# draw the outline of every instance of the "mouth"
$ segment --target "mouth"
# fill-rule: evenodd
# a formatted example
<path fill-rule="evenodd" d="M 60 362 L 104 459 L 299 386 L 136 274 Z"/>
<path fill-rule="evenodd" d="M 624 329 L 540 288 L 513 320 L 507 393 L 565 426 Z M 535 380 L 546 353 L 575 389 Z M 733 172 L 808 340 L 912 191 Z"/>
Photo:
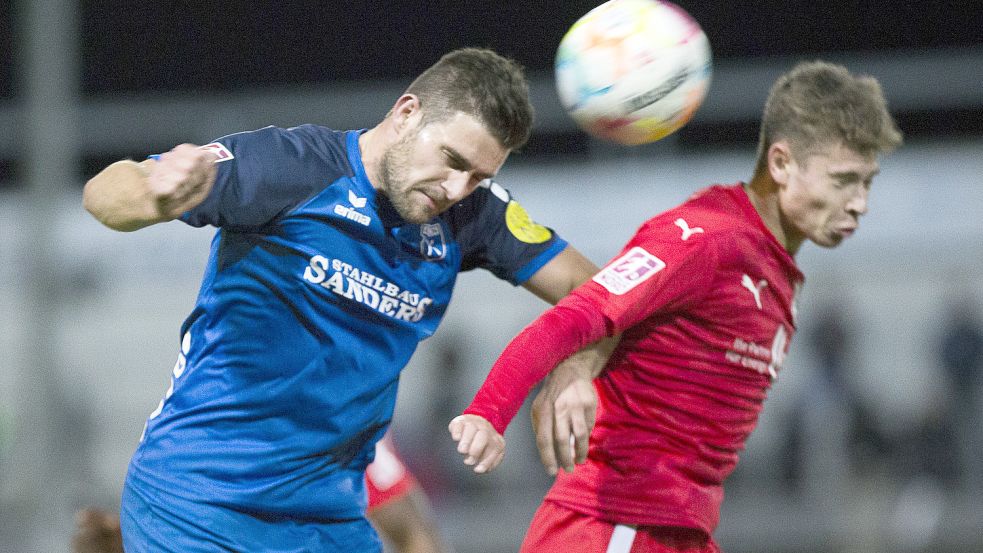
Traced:
<path fill-rule="evenodd" d="M 441 206 L 446 203 L 442 198 L 435 195 L 422 190 L 416 190 L 424 199 L 427 205 L 427 207 L 435 211 L 441 211 Z"/>

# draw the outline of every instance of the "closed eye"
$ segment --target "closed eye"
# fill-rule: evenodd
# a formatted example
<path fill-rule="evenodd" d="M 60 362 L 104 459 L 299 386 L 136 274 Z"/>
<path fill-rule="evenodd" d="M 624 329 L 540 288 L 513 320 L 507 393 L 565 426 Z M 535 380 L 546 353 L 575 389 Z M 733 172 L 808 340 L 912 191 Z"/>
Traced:
<path fill-rule="evenodd" d="M 494 177 L 494 175 L 474 170 L 473 164 L 457 151 L 451 147 L 445 145 L 443 152 L 449 161 L 449 166 L 454 170 L 472 172 L 471 178 L 478 182 Z"/>
<path fill-rule="evenodd" d="M 831 173 L 830 176 L 834 179 L 837 188 L 844 188 L 848 186 L 860 184 L 865 188 L 869 189 L 873 179 L 880 170 L 861 175 L 859 172 L 851 171 Z"/>

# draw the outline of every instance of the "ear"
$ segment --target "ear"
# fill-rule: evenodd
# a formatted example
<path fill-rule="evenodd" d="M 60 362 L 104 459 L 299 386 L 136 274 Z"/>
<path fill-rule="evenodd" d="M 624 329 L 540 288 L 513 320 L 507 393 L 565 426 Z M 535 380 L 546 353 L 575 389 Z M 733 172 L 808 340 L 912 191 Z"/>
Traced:
<path fill-rule="evenodd" d="M 421 108 L 419 98 L 413 94 L 403 94 L 396 102 L 391 110 L 389 115 L 393 129 L 397 134 L 401 135 L 405 133 L 407 129 L 414 127 L 419 121 L 421 117 Z"/>
<path fill-rule="evenodd" d="M 793 168 L 795 162 L 792 156 L 790 146 L 787 141 L 782 140 L 774 143 L 769 147 L 767 154 L 767 159 L 768 171 L 771 179 L 783 187 L 789 181 L 789 173 Z"/>

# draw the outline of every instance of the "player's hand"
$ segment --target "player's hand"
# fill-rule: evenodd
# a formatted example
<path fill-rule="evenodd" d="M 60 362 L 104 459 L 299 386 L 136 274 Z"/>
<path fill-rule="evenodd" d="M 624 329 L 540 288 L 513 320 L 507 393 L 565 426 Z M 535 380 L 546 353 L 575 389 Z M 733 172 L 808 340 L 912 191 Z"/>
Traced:
<path fill-rule="evenodd" d="M 594 425 L 598 400 L 590 367 L 583 364 L 574 356 L 552 370 L 532 404 L 531 415 L 537 446 L 543 466 L 550 475 L 557 475 L 558 465 L 568 472 L 572 472 L 576 464 L 586 461 L 590 433 Z"/>
<path fill-rule="evenodd" d="M 504 458 L 505 450 L 505 440 L 485 418 L 476 415 L 465 414 L 454 418 L 450 423 L 448 428 L 453 440 L 458 443 L 457 451 L 465 456 L 464 463 L 469 466 L 474 466 L 474 472 L 480 474 L 489 472 L 497 467 Z"/>
<path fill-rule="evenodd" d="M 216 154 L 190 144 L 182 144 L 163 154 L 151 167 L 147 179 L 148 191 L 157 208 L 159 215 L 167 219 L 173 219 L 201 203 L 208 196 L 216 177 Z"/>
<path fill-rule="evenodd" d="M 73 553 L 124 553 L 119 519 L 117 515 L 97 509 L 88 508 L 80 511 L 75 515 L 76 529 L 71 541 L 71 549 Z"/>

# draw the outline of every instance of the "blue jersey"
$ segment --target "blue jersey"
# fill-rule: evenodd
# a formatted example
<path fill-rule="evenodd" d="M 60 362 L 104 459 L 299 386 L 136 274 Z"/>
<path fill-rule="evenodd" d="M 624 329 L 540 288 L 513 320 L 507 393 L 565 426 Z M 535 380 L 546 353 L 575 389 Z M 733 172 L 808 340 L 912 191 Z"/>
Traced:
<path fill-rule="evenodd" d="M 532 223 L 519 205 L 497 184 L 486 182 L 467 198 L 426 224 L 408 224 L 368 182 L 358 148 L 359 131 L 339 132 L 311 125 L 287 129 L 273 127 L 231 135 L 207 146 L 219 156 L 217 181 L 206 200 L 181 218 L 192 226 L 218 226 L 196 305 L 180 329 L 181 351 L 167 395 L 150 418 L 129 470 L 128 486 L 263 516 L 323 520 L 361 517 L 365 507 L 363 473 L 393 414 L 399 375 L 420 341 L 433 334 L 444 315 L 459 271 L 481 267 L 514 284 L 521 284 L 567 245 L 550 230 Z"/>

